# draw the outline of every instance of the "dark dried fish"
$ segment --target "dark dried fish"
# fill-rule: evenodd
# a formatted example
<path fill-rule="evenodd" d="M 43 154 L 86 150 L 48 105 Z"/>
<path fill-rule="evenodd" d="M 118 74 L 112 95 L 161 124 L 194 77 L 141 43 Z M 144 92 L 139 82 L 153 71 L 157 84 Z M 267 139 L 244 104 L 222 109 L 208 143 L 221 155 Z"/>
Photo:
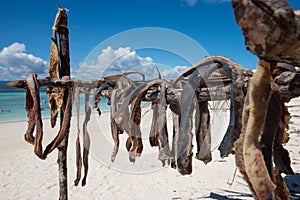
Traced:
<path fill-rule="evenodd" d="M 33 109 L 36 127 L 36 134 L 34 140 L 34 151 L 36 155 L 42 159 L 45 159 L 45 156 L 43 154 L 42 142 L 43 136 L 43 125 L 41 117 L 40 99 L 39 92 L 39 88 L 37 80 L 37 75 L 35 74 L 31 74 L 33 75 L 29 75 L 26 79 L 27 87 L 29 89 L 31 97 L 33 101 Z M 30 124 L 29 124 L 29 125 L 33 126 Z"/>
<path fill-rule="evenodd" d="M 71 87 L 70 89 L 66 89 L 64 90 L 68 90 L 66 94 L 68 95 L 67 99 L 66 108 L 65 110 L 62 124 L 58 134 L 57 135 L 46 148 L 44 152 L 44 155 L 45 157 L 55 149 L 61 142 L 67 134 L 68 134 L 71 123 L 72 108 L 73 96 L 73 90 Z"/>
<path fill-rule="evenodd" d="M 143 97 L 147 92 L 150 87 L 157 86 L 166 81 L 163 80 L 152 80 L 154 81 L 147 82 L 142 84 L 131 92 L 124 100 L 117 112 L 115 113 L 114 118 L 115 122 L 120 126 L 122 127 L 122 124 L 127 117 L 128 115 L 128 108 L 131 103 L 130 114 L 130 121 L 129 132 L 125 131 L 129 134 L 129 138 L 128 138 L 126 143 L 126 147 L 129 152 L 129 155 L 130 161 L 134 162 L 136 158 L 137 157 L 141 155 L 143 148 L 143 144 L 142 144 L 140 127 L 141 115 L 141 105 L 140 105 Z"/>
<path fill-rule="evenodd" d="M 179 172 L 183 175 L 190 174 L 192 171 L 192 136 L 192 126 L 193 128 L 192 122 L 195 100 L 199 93 L 198 88 L 206 84 L 205 82 L 211 73 L 217 69 L 221 66 L 219 63 L 215 63 L 213 59 L 203 59 L 206 61 L 200 62 L 193 67 L 189 70 L 180 75 L 173 83 L 177 83 L 181 78 L 185 76 L 190 75 L 190 76 L 182 91 L 180 102 L 179 125 L 179 133 L 177 137 L 176 134 L 174 140 L 179 143 L 175 143 L 175 156 L 176 166 Z"/>
<path fill-rule="evenodd" d="M 264 160 L 269 173 L 270 178 L 274 181 L 273 164 L 273 144 L 275 135 L 278 130 L 278 126 L 280 121 L 281 115 L 281 106 L 279 100 L 276 96 L 276 95 L 278 95 L 273 93 L 269 102 L 264 126 L 263 131 L 260 142 L 261 149 L 263 154 Z"/>
<path fill-rule="evenodd" d="M 158 135 L 158 114 L 159 116 L 158 109 L 158 103 L 157 101 L 153 101 L 151 106 L 153 114 L 152 119 L 151 127 L 149 137 L 149 141 L 151 146 L 153 147 L 155 146 L 159 146 L 158 137 L 159 133 Z"/>
<path fill-rule="evenodd" d="M 172 157 L 171 152 L 169 147 L 169 143 L 168 136 L 166 110 L 167 112 L 166 95 L 166 83 L 162 83 L 160 86 L 160 93 L 158 106 L 157 110 L 158 110 L 157 122 L 158 142 L 159 150 L 159 154 L 158 159 L 162 161 L 164 167 L 167 164 L 169 164 Z"/>
<path fill-rule="evenodd" d="M 122 121 L 125 117 L 127 113 L 126 112 L 126 107 L 128 110 L 129 105 L 133 102 L 133 100 L 138 98 L 142 98 L 150 87 L 155 86 L 157 86 L 166 81 L 158 79 L 156 79 L 142 84 L 136 88 L 127 96 L 126 97 L 118 110 L 114 116 L 116 123 L 120 125 Z"/>
<path fill-rule="evenodd" d="M 95 93 L 92 104 L 92 107 L 97 109 L 99 116 L 101 115 L 101 111 L 100 108 L 99 103 L 101 99 L 101 92 L 106 89 L 112 90 L 111 89 L 115 87 L 115 82 L 111 81 L 108 81 L 104 83 L 98 87 Z"/>
<path fill-rule="evenodd" d="M 284 135 L 286 130 L 286 127 L 288 127 L 288 123 L 290 116 L 288 111 L 286 107 L 282 101 L 282 106 L 281 104 L 283 114 L 280 121 L 278 130 L 275 136 L 274 144 L 273 148 L 274 154 L 274 162 L 280 173 L 284 173 L 287 175 L 293 175 L 295 174 L 291 166 L 291 161 L 289 153 L 286 149 L 284 149 L 283 145 L 285 141 Z"/>
<path fill-rule="evenodd" d="M 210 119 L 210 115 L 208 107 L 208 102 L 200 102 L 196 100 L 195 117 L 195 130 L 197 145 L 197 151 L 196 158 L 203 161 L 206 164 L 212 160 L 211 149 L 211 140 Z"/>
<path fill-rule="evenodd" d="M 33 145 L 34 143 L 35 138 L 34 138 L 33 134 L 35 127 L 35 117 L 34 106 L 34 102 L 30 91 L 28 87 L 26 89 L 26 108 L 28 119 L 28 126 L 25 134 L 24 135 L 24 139 L 29 143 Z"/>
<path fill-rule="evenodd" d="M 277 168 L 278 167 L 275 167 L 274 172 L 274 181 L 276 186 L 275 193 L 274 191 L 276 199 L 281 200 L 288 200 L 290 199 L 289 195 L 289 191 L 285 183 L 285 182 L 282 177 L 281 174 Z"/>
<path fill-rule="evenodd" d="M 127 149 L 130 145 L 129 152 L 129 158 L 131 162 L 135 162 L 136 158 L 140 156 L 142 152 L 143 148 L 143 144 L 142 143 L 140 126 L 141 120 L 141 97 L 138 98 L 134 99 L 131 105 L 130 118 L 130 136 L 128 140 L 127 139 L 127 145 L 126 143 Z M 128 144 L 129 142 L 132 144 Z"/>
<path fill-rule="evenodd" d="M 242 125 L 242 117 L 244 101 L 244 94 L 243 90 L 244 84 L 244 73 L 243 75 L 244 70 L 237 67 L 232 67 L 231 69 L 232 73 L 231 78 L 232 79 L 230 97 L 230 121 L 226 132 L 220 145 L 218 149 L 219 149 L 221 156 L 221 157 L 225 157 L 229 155 L 232 151 L 233 146 L 234 142 L 238 139 L 241 131 Z"/>

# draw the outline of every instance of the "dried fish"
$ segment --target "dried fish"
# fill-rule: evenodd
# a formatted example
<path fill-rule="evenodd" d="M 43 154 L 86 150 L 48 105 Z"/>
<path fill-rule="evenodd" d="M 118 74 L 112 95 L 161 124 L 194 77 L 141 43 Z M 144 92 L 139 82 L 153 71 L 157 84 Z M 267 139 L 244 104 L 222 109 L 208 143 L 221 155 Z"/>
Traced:
<path fill-rule="evenodd" d="M 31 98 L 30 97 L 27 99 L 31 99 L 32 97 L 33 103 L 33 108 L 34 116 L 36 127 L 36 134 L 34 140 L 34 153 L 39 157 L 42 159 L 45 159 L 45 156 L 43 154 L 42 144 L 43 134 L 43 125 L 41 117 L 40 99 L 39 92 L 39 87 L 37 81 L 37 75 L 35 74 L 31 74 L 33 75 L 29 75 L 26 79 L 27 87 L 28 88 L 30 92 Z M 32 117 L 32 116 L 33 115 L 29 116 Z"/>
<path fill-rule="evenodd" d="M 39 86 L 37 80 L 37 75 L 35 74 L 31 74 L 33 75 L 29 75 L 26 79 L 27 86 L 30 92 L 31 97 L 33 101 L 33 108 L 35 120 L 36 128 L 36 134 L 34 140 L 34 151 L 36 155 L 42 159 L 45 159 L 49 153 L 50 153 L 59 145 L 62 140 L 66 135 L 67 134 L 70 127 L 71 114 L 72 106 L 72 98 L 73 94 L 72 89 L 65 89 L 70 91 L 66 94 L 68 94 L 68 98 L 61 129 L 60 128 L 59 132 L 52 142 L 46 147 L 44 153 L 43 150 L 42 142 L 43 136 L 43 125 L 41 117 L 40 99 L 39 92 Z"/>
<path fill-rule="evenodd" d="M 76 162 L 77 174 L 76 178 L 74 182 L 74 184 L 76 187 L 79 183 L 81 178 L 82 162 L 81 148 L 80 141 L 80 129 L 79 125 L 80 119 L 80 88 L 77 87 L 75 90 L 76 101 L 76 105 L 77 121 L 77 130 L 76 147 Z"/>
<path fill-rule="evenodd" d="M 249 104 L 243 106 L 246 106 L 249 114 L 249 117 L 245 124 L 243 124 L 244 129 L 245 133 L 243 144 L 243 155 L 245 171 L 247 176 L 246 180 L 249 181 L 250 188 L 253 188 L 253 196 L 259 199 L 265 199 L 268 195 L 274 191 L 276 187 L 269 176 L 268 171 L 264 162 L 263 155 L 260 146 L 258 142 L 258 138 L 260 134 L 263 129 L 268 104 L 271 94 L 271 84 L 270 63 L 259 59 L 257 69 L 252 79 L 248 93 L 249 97 Z"/>
<path fill-rule="evenodd" d="M 208 107 L 208 102 L 200 102 L 196 100 L 195 117 L 195 130 L 197 145 L 197 151 L 196 158 L 203 161 L 206 164 L 212 160 L 211 149 L 211 140 L 210 119 L 210 115 Z"/>
<path fill-rule="evenodd" d="M 169 164 L 172 157 L 171 152 L 169 146 L 168 134 L 167 125 L 166 110 L 167 112 L 166 97 L 166 83 L 162 83 L 160 86 L 160 91 L 159 102 L 157 107 L 158 112 L 157 121 L 157 125 L 159 153 L 158 159 L 162 161 L 164 167 L 167 164 Z"/>
<path fill-rule="evenodd" d="M 159 116 L 158 109 L 158 103 L 157 101 L 153 101 L 151 107 L 153 111 L 152 121 L 151 126 L 149 137 L 149 141 L 151 146 L 153 147 L 154 146 L 159 146 L 158 137 L 159 133 L 158 132 L 158 114 Z"/>
<path fill-rule="evenodd" d="M 58 115 L 58 111 L 59 111 L 62 105 L 63 101 L 63 88 L 59 87 L 48 86 L 46 92 L 48 96 L 48 100 L 50 109 L 50 115 L 51 127 L 54 127 L 56 124 L 56 120 Z M 59 72 L 60 68 L 60 59 L 58 46 L 57 42 L 56 33 L 57 32 L 53 31 L 52 41 L 50 51 L 50 56 L 49 77 L 52 78 L 60 78 Z M 60 15 L 57 15 L 56 17 L 56 21 L 57 19 Z"/>
<path fill-rule="evenodd" d="M 90 145 L 90 139 L 89 134 L 87 129 L 87 125 L 90 119 L 91 113 L 91 109 L 89 105 L 89 95 L 90 91 L 87 89 L 80 88 L 76 88 L 76 93 L 75 91 L 76 97 L 76 101 L 77 121 L 77 129 L 76 150 L 76 158 L 77 176 L 74 182 L 74 186 L 78 186 L 79 183 L 81 178 L 82 163 L 83 164 L 85 173 L 83 178 L 82 181 L 82 186 L 85 186 L 89 167 L 88 160 Z M 85 117 L 83 123 L 83 156 L 81 155 L 80 134 L 79 122 L 80 110 L 80 92 L 84 92 L 85 94 Z"/>
<path fill-rule="evenodd" d="M 264 160 L 270 177 L 274 182 L 273 163 L 273 143 L 275 135 L 277 131 L 281 116 L 281 106 L 278 98 L 276 98 L 276 94 L 273 93 L 270 99 L 267 112 L 264 126 L 260 141 L 260 145 L 263 155 Z"/>
<path fill-rule="evenodd" d="M 112 103 L 110 108 L 111 128 L 112 135 L 114 142 L 114 148 L 111 156 L 111 160 L 113 163 L 115 159 L 119 148 L 119 134 L 123 131 L 121 130 L 120 130 L 118 126 L 113 117 L 116 112 L 117 108 L 117 103 L 118 103 L 116 99 L 118 91 L 119 93 L 120 91 L 120 89 L 119 88 L 112 90 L 111 99 Z"/>
<path fill-rule="evenodd" d="M 130 118 L 130 137 L 128 141 L 127 139 L 127 143 L 132 143 L 125 146 L 129 147 L 130 144 L 129 155 L 129 158 L 131 162 L 135 162 L 136 158 L 140 156 L 142 152 L 143 148 L 143 144 L 142 143 L 140 126 L 141 120 L 141 100 L 142 96 L 138 96 L 140 97 L 135 98 L 132 103 L 131 105 Z"/>
<path fill-rule="evenodd" d="M 175 150 L 175 164 L 179 172 L 183 175 L 190 174 L 192 171 L 192 147 L 193 149 L 192 140 L 192 128 L 193 130 L 192 122 L 195 100 L 199 93 L 198 88 L 206 84 L 205 82 L 211 73 L 222 66 L 218 59 L 211 58 L 207 58 L 195 65 L 185 72 L 180 75 L 173 83 L 175 84 L 179 81 L 184 77 L 190 75 L 190 76 L 182 91 L 180 102 L 179 123 L 179 132 L 177 136 L 175 133 Z M 199 140 L 197 143 L 200 144 Z M 197 138 L 200 139 L 200 137 Z"/>
<path fill-rule="evenodd" d="M 101 92 L 106 89 L 110 89 L 110 91 L 113 87 L 114 89 L 115 83 L 116 82 L 110 81 L 106 81 L 106 82 L 99 86 L 96 91 L 93 99 L 92 106 L 92 107 L 97 109 L 99 116 L 101 115 L 101 111 L 100 108 L 99 103 L 101 99 Z"/>
<path fill-rule="evenodd" d="M 116 123 L 120 125 L 120 124 L 125 117 L 126 115 L 126 109 L 124 108 L 128 108 L 131 103 L 132 103 L 134 99 L 141 98 L 142 98 L 150 87 L 159 85 L 164 82 L 165 82 L 164 80 L 156 79 L 142 84 L 133 90 L 124 100 L 122 104 L 114 116 Z"/>
<path fill-rule="evenodd" d="M 34 138 L 33 134 L 35 127 L 35 118 L 34 105 L 34 101 L 32 97 L 31 93 L 28 87 L 26 89 L 26 108 L 28 119 L 28 126 L 25 134 L 24 135 L 24 139 L 29 143 L 33 145 L 34 143 L 35 138 Z"/>
<path fill-rule="evenodd" d="M 117 124 L 122 127 L 123 125 L 124 119 L 126 119 L 128 115 L 128 108 L 131 103 L 130 114 L 130 124 L 128 132 L 126 131 L 129 135 L 129 139 L 128 137 L 126 144 L 126 147 L 129 152 L 129 157 L 130 161 L 134 162 L 136 158 L 137 157 L 141 155 L 143 148 L 143 144 L 142 144 L 140 127 L 141 113 L 141 103 L 143 96 L 147 93 L 148 89 L 154 86 L 157 86 L 166 81 L 162 80 L 157 79 L 159 80 L 155 80 L 148 82 L 142 84 L 131 92 L 123 101 L 123 102 L 118 110 L 115 114 L 114 119 Z"/>
<path fill-rule="evenodd" d="M 84 186 L 86 185 L 86 181 L 89 167 L 88 160 L 89 153 L 90 147 L 90 137 L 87 129 L 87 125 L 90 120 L 91 112 L 91 108 L 89 105 L 89 93 L 85 93 L 85 118 L 83 124 L 83 158 L 84 172 L 85 172 L 84 176 L 82 180 L 82 186 Z"/>
<path fill-rule="evenodd" d="M 238 67 L 231 67 L 232 74 L 231 77 L 232 79 L 230 97 L 230 121 L 226 132 L 220 145 L 218 149 L 219 149 L 221 156 L 221 157 L 225 157 L 229 155 L 232 151 L 233 146 L 234 142 L 238 139 L 241 131 L 242 125 L 242 117 L 244 101 L 244 94 L 243 90 L 244 84 L 244 70 Z"/>
<path fill-rule="evenodd" d="M 61 142 L 67 134 L 68 134 L 71 123 L 72 110 L 73 94 L 73 90 L 71 87 L 70 89 L 66 89 L 64 90 L 68 90 L 66 94 L 67 94 L 67 100 L 65 112 L 63 113 L 64 115 L 62 124 L 60 129 L 57 135 L 45 149 L 44 154 L 45 157 L 55 149 Z"/>
<path fill-rule="evenodd" d="M 281 174 L 277 168 L 278 167 L 275 167 L 274 172 L 274 181 L 276 186 L 275 193 L 274 191 L 276 199 L 281 200 L 288 200 L 290 199 L 289 194 L 288 188 L 287 187 L 281 175 Z"/>
<path fill-rule="evenodd" d="M 289 153 L 283 146 L 286 140 L 284 136 L 285 135 L 286 127 L 288 127 L 288 123 L 290 116 L 288 111 L 283 102 L 281 106 L 282 107 L 282 111 L 281 111 L 283 114 L 280 121 L 278 130 L 275 136 L 274 144 L 273 148 L 274 154 L 274 162 L 280 173 L 284 173 L 287 175 L 293 175 L 295 174 L 291 166 L 291 160 L 289 154 Z"/>
<path fill-rule="evenodd" d="M 240 172 L 243 176 L 244 180 L 248 183 L 248 186 L 252 194 L 254 199 L 258 199 L 258 198 L 248 175 L 246 172 L 244 159 L 243 150 L 243 145 L 245 138 L 246 130 L 247 126 L 246 126 L 249 119 L 250 108 L 249 105 L 249 95 L 247 92 L 247 94 L 244 101 L 244 106 L 242 118 L 242 124 L 243 124 L 240 136 L 236 141 L 234 144 L 235 152 L 235 162 Z"/>

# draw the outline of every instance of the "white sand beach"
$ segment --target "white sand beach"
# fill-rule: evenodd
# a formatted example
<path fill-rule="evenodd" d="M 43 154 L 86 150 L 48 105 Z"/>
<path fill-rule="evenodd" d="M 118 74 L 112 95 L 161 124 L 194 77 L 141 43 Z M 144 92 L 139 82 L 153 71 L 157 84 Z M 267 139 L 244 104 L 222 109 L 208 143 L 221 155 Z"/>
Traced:
<path fill-rule="evenodd" d="M 75 158 L 76 118 L 74 113 L 70 135 L 68 153 L 68 175 L 69 199 L 136 199 L 140 200 L 155 199 L 161 200 L 176 199 L 252 199 L 249 190 L 238 171 L 234 177 L 236 168 L 233 154 L 224 160 L 220 158 L 216 148 L 213 152 L 213 161 L 205 165 L 200 160 L 193 159 L 193 173 L 183 177 L 175 170 L 170 167 L 162 167 L 157 158 L 157 148 L 150 149 L 144 141 L 145 149 L 141 157 L 133 164 L 129 162 L 124 146 L 127 137 L 124 133 L 121 141 L 119 153 L 114 164 L 110 162 L 110 156 L 113 146 L 109 125 L 109 113 L 104 113 L 99 120 L 95 111 L 87 127 L 91 137 L 91 145 L 87 183 L 85 187 L 75 187 L 73 183 L 76 175 Z M 58 191 L 57 150 L 50 154 L 46 160 L 40 160 L 33 152 L 33 146 L 24 141 L 23 136 L 27 125 L 26 121 L 0 123 L 0 199 L 6 200 L 27 199 L 58 199 Z M 300 173 L 300 99 L 295 99 L 289 103 L 292 116 L 290 130 L 290 140 L 286 147 L 290 152 L 293 168 L 296 173 Z M 45 146 L 56 135 L 58 128 L 50 129 L 49 119 L 44 120 Z M 287 178 L 289 186 L 295 196 L 300 190 L 300 174 Z M 146 115 L 142 122 L 150 126 L 151 122 Z"/>

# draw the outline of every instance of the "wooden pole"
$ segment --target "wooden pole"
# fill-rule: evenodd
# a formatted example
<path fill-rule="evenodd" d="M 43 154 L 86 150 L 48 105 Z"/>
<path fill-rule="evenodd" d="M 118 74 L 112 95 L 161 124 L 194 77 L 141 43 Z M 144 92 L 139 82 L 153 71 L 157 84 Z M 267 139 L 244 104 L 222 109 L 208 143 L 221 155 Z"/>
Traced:
<path fill-rule="evenodd" d="M 61 64 L 60 71 L 60 78 L 67 79 L 71 80 L 70 75 L 70 66 L 69 45 L 68 36 L 69 32 L 66 13 L 64 11 L 60 19 L 59 25 L 57 29 L 58 35 L 59 33 L 60 49 L 60 60 Z M 59 180 L 59 189 L 60 187 L 59 195 L 59 199 L 62 200 L 67 200 L 68 198 L 68 190 L 67 167 L 67 151 L 68 145 L 69 129 L 67 134 L 58 147 L 58 157 L 57 164 L 58 162 Z M 64 93 L 63 100 L 63 104 L 61 109 L 60 118 L 60 124 L 62 127 L 63 118 L 66 107 L 66 103 L 68 98 L 69 90 L 73 88 L 65 88 Z"/>

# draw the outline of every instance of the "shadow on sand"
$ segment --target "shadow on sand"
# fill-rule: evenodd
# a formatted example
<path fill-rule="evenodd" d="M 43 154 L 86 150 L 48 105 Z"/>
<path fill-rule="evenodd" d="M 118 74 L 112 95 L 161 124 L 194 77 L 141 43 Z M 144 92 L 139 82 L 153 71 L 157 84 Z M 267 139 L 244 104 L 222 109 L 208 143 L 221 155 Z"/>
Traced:
<path fill-rule="evenodd" d="M 300 198 L 300 174 L 298 173 L 292 176 L 285 176 L 284 179 L 287 186 L 289 190 L 290 194 L 290 199 L 293 200 L 299 200 Z M 246 197 L 250 198 L 253 196 L 249 193 L 242 193 L 234 191 L 228 190 L 222 190 L 227 193 L 226 195 L 214 193 L 213 192 L 207 197 L 205 198 L 209 198 L 219 200 L 242 200 L 246 198 Z M 270 197 L 267 199 L 271 200 L 272 198 L 271 194 Z"/>

